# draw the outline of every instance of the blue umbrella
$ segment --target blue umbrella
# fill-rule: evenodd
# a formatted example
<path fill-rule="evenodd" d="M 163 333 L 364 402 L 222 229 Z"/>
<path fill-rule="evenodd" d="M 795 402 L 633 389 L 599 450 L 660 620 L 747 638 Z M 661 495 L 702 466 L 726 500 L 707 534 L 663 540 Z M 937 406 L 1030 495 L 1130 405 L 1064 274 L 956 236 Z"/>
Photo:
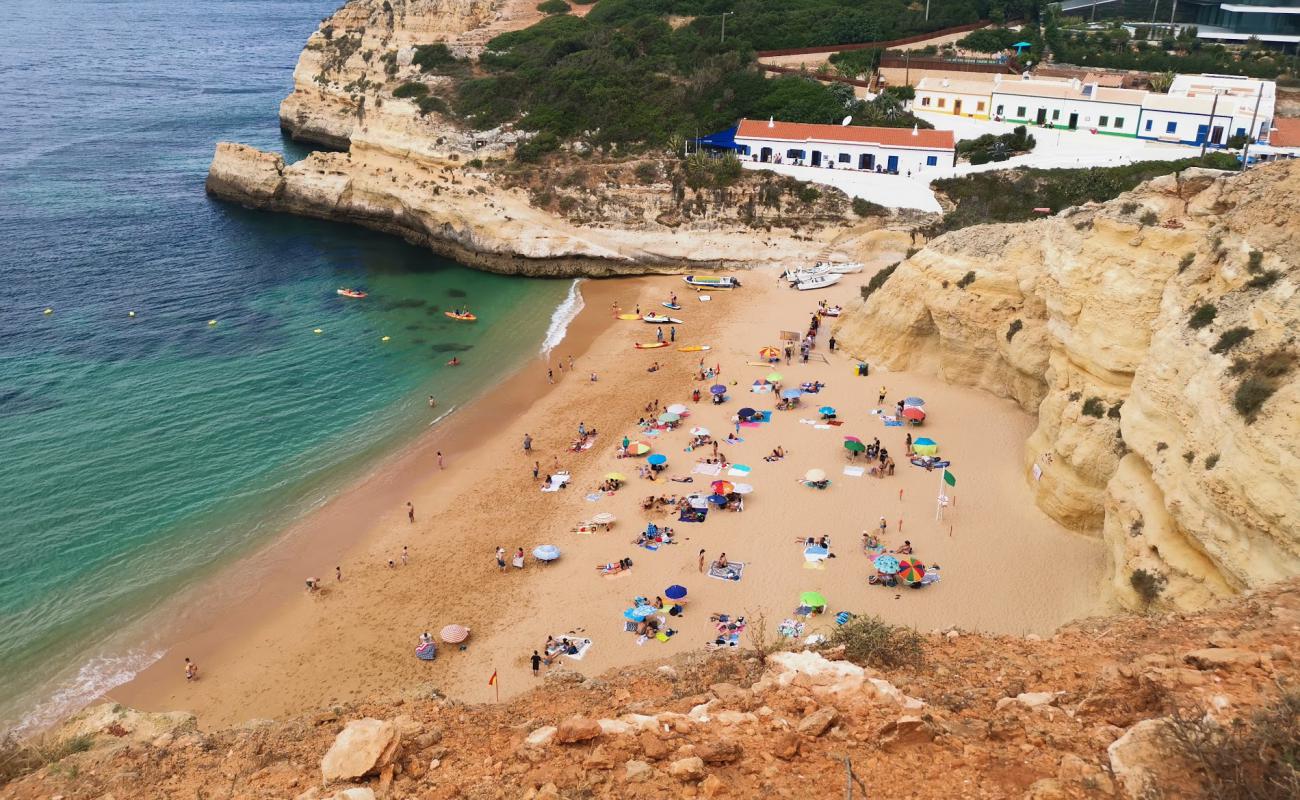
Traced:
<path fill-rule="evenodd" d="M 668 459 L 666 455 L 658 453 L 650 455 L 647 462 L 652 465 L 661 465 L 666 463 Z"/>
<path fill-rule="evenodd" d="M 792 388 L 781 391 L 781 397 L 785 399 L 792 399 L 800 397 L 802 395 L 802 391 L 797 388 Z"/>
<path fill-rule="evenodd" d="M 553 561 L 560 557 L 560 550 L 555 545 L 542 545 L 533 550 L 534 557 L 542 561 Z"/>
<path fill-rule="evenodd" d="M 904 400 L 904 407 L 924 407 L 925 402 L 922 398 L 913 396 L 914 397 L 909 397 Z"/>
<path fill-rule="evenodd" d="M 722 495 L 715 494 L 708 497 L 708 501 L 720 506 L 725 505 L 727 501 L 726 497 Z"/>
<path fill-rule="evenodd" d="M 711 386 L 709 391 L 714 395 L 718 395 L 725 394 L 726 390 L 725 386 L 720 384 L 716 384 Z"/>
<path fill-rule="evenodd" d="M 834 415 L 836 412 L 836 408 L 829 406 L 824 406 L 819 409 L 819 413 L 826 415 Z"/>
<path fill-rule="evenodd" d="M 748 407 L 743 407 L 736 413 L 741 420 L 746 420 L 753 417 L 757 413 L 755 409 Z"/>
<path fill-rule="evenodd" d="M 900 566 L 898 560 L 894 556 L 885 554 L 876 557 L 874 561 L 874 565 L 878 572 L 888 575 L 896 574 L 899 570 Z"/>
<path fill-rule="evenodd" d="M 630 614 L 632 619 L 637 621 L 641 621 L 657 613 L 660 610 L 648 605 L 639 605 L 628 610 L 625 615 Z"/>
<path fill-rule="evenodd" d="M 681 599 L 687 596 L 687 589 L 680 585 L 674 585 L 667 587 L 664 593 L 667 598 L 675 600 Z"/>

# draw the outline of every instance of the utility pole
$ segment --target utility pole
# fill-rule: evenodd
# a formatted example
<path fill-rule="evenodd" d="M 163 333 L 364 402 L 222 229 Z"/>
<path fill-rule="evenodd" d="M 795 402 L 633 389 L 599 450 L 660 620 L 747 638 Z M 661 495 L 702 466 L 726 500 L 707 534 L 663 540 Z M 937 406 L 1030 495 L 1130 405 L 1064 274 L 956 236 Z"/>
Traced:
<path fill-rule="evenodd" d="M 721 17 L 721 36 L 720 43 L 725 43 L 725 23 L 726 17 L 730 15 L 734 15 L 735 12 L 724 12 L 720 15 Z"/>
<path fill-rule="evenodd" d="M 930 0 L 926 0 L 925 13 L 925 21 L 929 22 L 928 21 L 930 9 Z"/>
<path fill-rule="evenodd" d="M 1202 159 L 1205 157 L 1209 141 L 1213 134 L 1215 114 L 1217 110 L 1217 102 L 1220 95 L 1220 91 L 1216 89 L 1214 93 L 1214 98 L 1208 127 L 1205 138 L 1202 142 L 1202 147 L 1200 155 Z"/>
<path fill-rule="evenodd" d="M 1250 146 L 1255 137 L 1257 122 L 1257 116 L 1264 89 L 1262 80 L 1259 84 L 1257 98 L 1252 115 L 1251 127 L 1247 134 L 1247 138 L 1242 153 L 1242 172 L 1248 167 L 1248 154 Z"/>
<path fill-rule="evenodd" d="M 910 50 L 905 50 L 905 80 L 904 85 L 910 85 Z"/>

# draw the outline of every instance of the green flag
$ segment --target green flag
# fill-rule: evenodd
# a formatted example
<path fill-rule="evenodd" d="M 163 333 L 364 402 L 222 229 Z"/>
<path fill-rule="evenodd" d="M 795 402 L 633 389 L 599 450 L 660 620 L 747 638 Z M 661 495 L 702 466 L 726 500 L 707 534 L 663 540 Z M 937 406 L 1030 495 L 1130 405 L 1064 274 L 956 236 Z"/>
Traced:
<path fill-rule="evenodd" d="M 955 476 L 949 471 L 946 468 L 943 473 L 942 477 L 945 483 L 950 486 L 955 486 L 956 482 Z"/>

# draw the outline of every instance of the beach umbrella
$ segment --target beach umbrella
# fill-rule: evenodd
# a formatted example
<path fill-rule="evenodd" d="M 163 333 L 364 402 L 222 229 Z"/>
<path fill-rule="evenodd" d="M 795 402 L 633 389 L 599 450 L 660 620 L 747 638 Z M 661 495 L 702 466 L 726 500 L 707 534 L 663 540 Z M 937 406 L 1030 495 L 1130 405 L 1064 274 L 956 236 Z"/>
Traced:
<path fill-rule="evenodd" d="M 755 415 L 756 411 L 755 409 L 748 407 L 743 407 L 736 413 L 740 420 L 747 420 L 751 418 Z"/>
<path fill-rule="evenodd" d="M 664 594 L 668 599 L 679 600 L 686 597 L 688 593 L 687 589 L 683 586 L 674 584 L 665 589 Z"/>
<path fill-rule="evenodd" d="M 592 516 L 592 522 L 603 525 L 607 525 L 616 521 L 616 518 L 614 514 L 607 512 L 602 512 Z"/>
<path fill-rule="evenodd" d="M 639 622 L 655 614 L 659 610 L 647 605 L 641 605 L 625 610 L 623 616 L 628 619 Z"/>
<path fill-rule="evenodd" d="M 662 423 L 673 423 L 680 420 L 680 415 L 669 412 L 659 414 L 658 421 Z"/>
<path fill-rule="evenodd" d="M 908 583 L 914 583 L 919 581 L 925 576 L 925 566 L 921 561 L 912 559 L 905 559 L 898 562 L 899 565 L 897 573 L 900 579 Z"/>
<path fill-rule="evenodd" d="M 806 481 L 813 482 L 818 482 L 826 480 L 827 476 L 826 472 L 821 469 L 814 468 L 807 471 L 804 477 Z"/>
<path fill-rule="evenodd" d="M 708 497 L 708 502 L 721 506 L 724 506 L 727 502 L 727 498 L 720 494 L 713 494 Z"/>
<path fill-rule="evenodd" d="M 631 455 L 644 455 L 650 452 L 651 446 L 645 442 L 637 441 L 630 441 L 625 450 L 625 452 Z"/>
<path fill-rule="evenodd" d="M 780 349 L 772 346 L 764 346 L 758 351 L 760 356 L 765 359 L 770 359 L 779 358 L 781 354 Z"/>
<path fill-rule="evenodd" d="M 710 393 L 716 395 L 720 395 L 725 394 L 726 390 L 725 386 L 720 384 L 716 384 L 710 387 Z"/>
<path fill-rule="evenodd" d="M 682 404 L 671 404 L 665 410 L 666 412 L 680 415 L 685 413 L 688 410 L 686 406 Z"/>
<path fill-rule="evenodd" d="M 924 437 L 916 439 L 913 443 L 913 451 L 919 455 L 933 455 L 937 453 L 938 449 L 938 445 L 934 440 Z"/>
<path fill-rule="evenodd" d="M 656 453 L 649 456 L 647 460 L 649 464 L 657 466 L 665 464 L 668 460 L 666 455 L 660 453 Z"/>
<path fill-rule="evenodd" d="M 817 592 L 811 591 L 805 591 L 800 594 L 800 604 L 814 608 L 826 606 L 827 602 L 823 595 Z"/>
<path fill-rule="evenodd" d="M 849 435 L 843 437 L 846 442 L 853 442 L 862 443 L 860 438 L 855 436 Z"/>
<path fill-rule="evenodd" d="M 690 432 L 693 436 L 707 436 L 711 433 L 708 428 L 700 426 L 696 426 L 691 429 Z"/>
<path fill-rule="evenodd" d="M 734 486 L 731 482 L 723 480 L 718 480 L 711 483 L 711 488 L 714 493 L 722 495 L 728 494 L 734 490 Z"/>
<path fill-rule="evenodd" d="M 862 442 L 855 440 L 847 440 L 842 444 L 846 449 L 852 452 L 865 452 L 866 447 Z"/>
<path fill-rule="evenodd" d="M 558 559 L 561 554 L 559 548 L 553 545 L 542 545 L 537 547 L 533 550 L 533 554 L 536 559 L 549 562 Z"/>
<path fill-rule="evenodd" d="M 784 399 L 794 399 L 799 398 L 802 394 L 802 390 L 795 388 L 791 388 L 782 391 L 780 396 Z"/>
<path fill-rule="evenodd" d="M 926 412 L 919 407 L 914 406 L 904 407 L 902 414 L 903 418 L 916 421 L 923 421 L 926 417 Z"/>
<path fill-rule="evenodd" d="M 605 477 L 606 480 L 613 480 L 622 482 L 627 480 L 626 476 L 621 473 L 617 472 L 610 472 Z"/>
<path fill-rule="evenodd" d="M 440 636 L 443 641 L 450 644 L 456 644 L 465 641 L 469 636 L 470 630 L 464 626 L 457 624 L 451 624 L 444 627 L 440 632 Z"/>
<path fill-rule="evenodd" d="M 783 375 L 777 372 L 770 372 L 766 377 L 767 380 L 771 382 L 777 382 L 783 380 Z"/>
<path fill-rule="evenodd" d="M 883 554 L 874 558 L 874 566 L 879 573 L 889 575 L 896 574 L 899 570 L 900 565 L 898 559 L 891 555 Z"/>
<path fill-rule="evenodd" d="M 732 492 L 742 495 L 752 493 L 753 489 L 752 485 L 741 483 L 737 483 L 732 487 Z"/>
<path fill-rule="evenodd" d="M 837 412 L 835 408 L 830 406 L 821 406 L 818 411 L 820 414 L 827 415 L 833 415 Z"/>
<path fill-rule="evenodd" d="M 912 396 L 904 399 L 904 407 L 921 407 L 925 405 L 925 401 L 919 397 Z"/>

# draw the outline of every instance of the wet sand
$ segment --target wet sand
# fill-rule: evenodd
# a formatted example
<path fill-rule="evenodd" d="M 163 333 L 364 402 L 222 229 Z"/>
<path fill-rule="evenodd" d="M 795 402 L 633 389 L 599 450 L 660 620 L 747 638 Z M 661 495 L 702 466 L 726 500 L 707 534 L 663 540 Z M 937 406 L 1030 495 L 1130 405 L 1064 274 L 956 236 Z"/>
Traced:
<path fill-rule="evenodd" d="M 746 481 L 756 487 L 743 512 L 713 511 L 702 525 L 639 510 L 644 496 L 705 490 L 713 478 L 695 473 L 692 485 L 636 478 L 641 459 L 617 459 L 615 447 L 653 400 L 691 406 L 683 428 L 650 439 L 669 459 L 666 475 L 688 476 L 700 452 L 684 453 L 691 425 L 706 425 L 721 439 L 738 407 L 773 408 L 774 397 L 749 392 L 751 381 L 771 370 L 754 365 L 759 347 L 778 344 L 778 330 L 803 331 L 818 299 L 845 303 L 871 277 L 870 267 L 827 290 L 801 293 L 776 285 L 774 274 L 753 273 L 738 292 L 717 292 L 704 304 L 676 276 L 583 283 L 586 307 L 555 354 L 575 355 L 577 369 L 548 384 L 540 361 L 452 418 L 344 494 L 312 514 L 261 558 L 259 589 L 177 640 L 163 660 L 111 695 L 117 701 L 146 709 L 192 709 L 206 727 L 298 712 L 360 698 L 438 689 L 466 701 L 492 700 L 488 676 L 499 671 L 502 697 L 534 686 L 526 658 L 551 634 L 575 633 L 595 640 L 585 659 L 560 661 L 587 674 L 702 647 L 714 637 L 709 612 L 766 616 L 772 626 L 791 615 L 802 590 L 826 595 L 832 614 L 810 619 L 807 632 L 833 627 L 833 611 L 870 613 L 917 627 L 1045 634 L 1069 620 L 1101 610 L 1104 552 L 1099 540 L 1062 529 L 1033 506 L 1020 455 L 1034 419 L 1010 402 L 924 376 L 895 373 L 857 377 L 849 360 L 827 352 L 824 333 L 810 363 L 777 366 L 788 386 L 817 379 L 828 385 L 798 410 L 774 412 L 772 423 L 740 429 L 744 443 L 719 445 L 730 460 L 753 467 Z M 906 395 L 924 396 L 931 419 L 911 433 L 937 439 L 957 478 L 953 504 L 936 520 L 939 476 L 906 463 L 903 428 L 886 428 L 871 412 L 882 384 L 890 404 Z M 921 590 L 871 587 L 859 536 L 887 519 L 889 547 L 910 539 L 920 560 L 941 566 L 942 582 Z M 654 596 L 674 582 L 689 588 L 685 616 L 669 618 L 677 634 L 663 643 L 624 632 L 622 613 L 636 595 Z M 680 296 L 678 344 L 710 344 L 709 353 L 633 349 L 633 341 L 654 341 L 654 325 L 613 319 L 611 303 L 655 311 L 672 290 Z M 883 478 L 844 476 L 843 435 L 880 439 L 898 463 L 896 476 Z M 436 662 L 418 662 L 413 653 L 420 631 L 436 633 L 448 623 L 464 623 L 474 631 L 466 651 L 442 644 Z M 723 406 L 690 403 L 695 381 L 700 356 L 720 366 L 731 399 Z M 698 551 L 747 563 L 739 583 L 708 578 L 697 570 Z M 630 543 L 649 520 L 674 527 L 679 543 L 651 552 Z M 835 558 L 809 569 L 796 538 L 830 535 Z M 562 493 L 541 493 L 531 470 L 555 471 L 557 461 L 574 479 Z M 580 535 L 573 525 L 602 511 L 619 518 L 611 532 Z M 615 494 L 586 498 L 610 470 L 629 475 L 631 484 Z M 496 546 L 529 552 L 524 570 L 497 571 Z M 600 431 L 594 448 L 577 454 L 567 450 L 580 421 Z M 823 404 L 835 406 L 844 425 L 825 429 L 803 423 Z M 825 469 L 833 483 L 822 492 L 798 482 L 809 468 Z M 631 556 L 630 574 L 602 578 L 595 566 Z M 541 566 L 530 551 L 543 542 L 561 547 L 561 560 Z M 180 664 L 186 654 L 200 663 L 203 679 L 187 685 Z M 325 589 L 311 596 L 302 589 L 306 575 L 321 577 Z M 781 463 L 762 460 L 778 444 L 790 453 Z M 388 567 L 408 545 L 411 563 Z M 416 504 L 416 524 L 406 522 L 406 500 Z M 534 437 L 534 453 L 521 451 L 525 432 Z M 439 448 L 447 455 L 445 471 L 435 463 Z"/>

